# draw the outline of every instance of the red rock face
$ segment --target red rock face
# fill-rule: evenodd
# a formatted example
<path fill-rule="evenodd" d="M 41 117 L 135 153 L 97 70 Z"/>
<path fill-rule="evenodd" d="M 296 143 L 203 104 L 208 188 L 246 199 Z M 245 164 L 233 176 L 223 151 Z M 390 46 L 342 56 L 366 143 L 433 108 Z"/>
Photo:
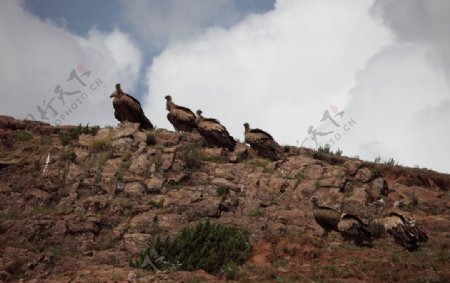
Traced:
<path fill-rule="evenodd" d="M 224 279 L 207 274 L 203 271 L 151 273 L 129 267 L 129 259 L 138 255 L 158 236 L 174 236 L 185 227 L 191 227 L 204 220 L 236 226 L 249 231 L 254 246 L 253 255 L 240 270 L 235 280 L 245 282 L 311 282 L 315 281 L 344 282 L 406 282 L 413 277 L 419 281 L 448 282 L 448 265 L 450 222 L 450 197 L 446 188 L 450 176 L 430 171 L 373 164 L 343 157 L 323 155 L 315 160 L 311 149 L 290 147 L 282 159 L 276 162 L 260 158 L 246 145 L 238 144 L 234 152 L 205 147 L 200 135 L 194 133 L 180 134 L 161 129 L 153 131 L 139 131 L 137 124 L 125 123 L 116 128 L 99 130 L 96 135 L 81 135 L 79 139 L 63 147 L 57 134 L 68 127 L 54 127 L 42 122 L 24 122 L 0 115 L 0 137 L 14 138 L 19 129 L 33 132 L 33 140 L 14 142 L 7 148 L 0 142 L 0 281 L 34 278 L 38 282 L 122 282 L 136 278 L 142 282 L 217 282 Z M 367 200 L 383 196 L 389 209 L 395 201 L 401 201 L 430 239 L 423 247 L 424 253 L 409 253 L 389 239 L 376 240 L 373 248 L 361 248 L 343 240 L 338 233 L 333 232 L 326 238 L 320 238 L 322 230 L 311 214 L 310 199 L 314 194 L 322 205 L 358 215 L 366 221 L 375 214 L 375 209 L 367 205 Z M 147 135 L 153 135 L 156 144 L 146 145 Z M 50 160 L 47 173 L 42 172 L 50 152 Z"/>

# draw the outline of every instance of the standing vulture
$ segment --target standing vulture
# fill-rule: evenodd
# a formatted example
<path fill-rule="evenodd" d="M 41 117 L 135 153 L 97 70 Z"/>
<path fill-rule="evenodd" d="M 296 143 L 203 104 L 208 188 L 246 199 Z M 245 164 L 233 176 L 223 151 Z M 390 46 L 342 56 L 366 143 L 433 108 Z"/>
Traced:
<path fill-rule="evenodd" d="M 176 131 L 190 132 L 196 128 L 196 117 L 194 113 L 190 109 L 185 107 L 179 106 L 172 101 L 172 97 L 168 95 L 165 97 L 166 101 L 166 109 L 170 112 L 167 114 L 167 118 L 174 127 Z"/>
<path fill-rule="evenodd" d="M 245 142 L 249 144 L 256 151 L 259 156 L 271 159 L 273 161 L 278 160 L 281 153 L 282 153 L 282 149 L 280 145 L 275 141 L 271 135 L 264 131 L 259 129 L 251 129 L 248 123 L 244 123 L 245 131 Z"/>
<path fill-rule="evenodd" d="M 120 84 L 116 84 L 116 91 L 112 93 L 110 97 L 113 98 L 113 106 L 115 110 L 114 114 L 116 119 L 121 122 L 125 122 L 140 123 L 140 129 L 151 130 L 155 128 L 145 115 L 142 109 L 139 101 L 130 95 L 123 92 L 121 88 Z"/>
<path fill-rule="evenodd" d="M 358 216 L 349 214 L 342 214 L 341 219 L 338 224 L 338 230 L 344 238 L 349 240 L 353 240 L 356 245 L 360 246 L 364 245 L 364 241 L 369 244 L 373 241 L 372 236 L 368 226 L 361 220 Z"/>
<path fill-rule="evenodd" d="M 209 146 L 226 148 L 233 152 L 236 142 L 232 136 L 228 132 L 224 126 L 220 124 L 218 120 L 211 118 L 203 118 L 201 110 L 197 110 L 197 116 L 196 121 L 197 129 L 200 134 L 207 142 Z"/>
<path fill-rule="evenodd" d="M 412 251 L 418 248 L 418 242 L 426 242 L 428 239 L 428 235 L 415 225 L 414 220 L 399 212 L 392 212 L 383 218 L 384 227 L 388 234 L 394 238 L 395 242 L 410 251 Z"/>
<path fill-rule="evenodd" d="M 327 236 L 330 231 L 334 231 L 339 232 L 338 228 L 338 224 L 341 218 L 341 214 L 336 210 L 332 208 L 318 205 L 318 201 L 317 197 L 311 197 L 311 204 L 312 212 L 316 222 L 325 230 L 323 236 Z"/>

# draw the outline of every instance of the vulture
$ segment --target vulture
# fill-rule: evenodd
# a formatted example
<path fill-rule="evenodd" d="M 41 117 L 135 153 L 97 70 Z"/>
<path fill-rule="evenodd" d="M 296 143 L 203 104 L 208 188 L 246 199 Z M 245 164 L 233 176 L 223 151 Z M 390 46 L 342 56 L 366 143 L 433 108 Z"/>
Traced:
<path fill-rule="evenodd" d="M 120 84 L 116 84 L 116 91 L 112 93 L 110 97 L 113 98 L 113 106 L 115 110 L 114 114 L 116 119 L 121 122 L 125 122 L 140 123 L 140 129 L 151 130 L 155 128 L 145 115 L 142 109 L 139 101 L 130 95 L 123 92 L 121 88 Z"/>
<path fill-rule="evenodd" d="M 203 118 L 201 110 L 197 110 L 197 114 L 196 123 L 197 129 L 200 134 L 207 142 L 209 146 L 226 148 L 231 151 L 233 151 L 236 144 L 236 142 L 232 136 L 228 132 L 224 126 L 220 124 L 218 120 L 211 118 Z"/>
<path fill-rule="evenodd" d="M 341 215 L 341 219 L 337 226 L 340 233 L 344 239 L 351 240 L 357 245 L 360 246 L 364 245 L 365 242 L 371 244 L 373 239 L 370 231 L 368 225 L 365 224 L 358 216 L 350 214 L 345 214 L 345 213 Z"/>
<path fill-rule="evenodd" d="M 248 123 L 244 123 L 245 131 L 245 142 L 249 144 L 256 151 L 259 156 L 271 159 L 273 161 L 279 160 L 279 156 L 283 151 L 280 145 L 275 141 L 271 135 L 264 131 L 259 129 L 251 129 Z"/>
<path fill-rule="evenodd" d="M 166 109 L 170 112 L 167 114 L 167 118 L 174 127 L 176 131 L 191 132 L 196 128 L 196 117 L 194 113 L 190 109 L 176 104 L 172 101 L 172 97 L 168 95 L 165 97 L 166 101 Z"/>
<path fill-rule="evenodd" d="M 383 218 L 383 224 L 385 229 L 388 234 L 394 238 L 395 242 L 410 251 L 412 251 L 418 248 L 418 242 L 426 242 L 428 239 L 428 235 L 415 225 L 415 221 L 402 213 L 398 212 L 392 212 Z"/>
<path fill-rule="evenodd" d="M 312 212 L 316 222 L 325 230 L 323 236 L 327 236 L 330 231 L 334 231 L 339 232 L 338 228 L 338 224 L 341 219 L 341 213 L 336 210 L 332 208 L 318 205 L 318 201 L 317 197 L 312 197 L 311 202 Z"/>

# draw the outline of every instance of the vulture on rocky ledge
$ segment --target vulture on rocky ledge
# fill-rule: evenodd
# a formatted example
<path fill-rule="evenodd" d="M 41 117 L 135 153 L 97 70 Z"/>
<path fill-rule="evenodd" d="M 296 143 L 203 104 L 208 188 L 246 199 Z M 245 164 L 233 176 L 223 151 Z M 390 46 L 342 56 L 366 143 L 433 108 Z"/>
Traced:
<path fill-rule="evenodd" d="M 415 225 L 415 221 L 411 218 L 400 212 L 392 212 L 383 218 L 383 223 L 384 227 L 388 234 L 394 238 L 395 242 L 410 251 L 417 249 L 419 247 L 418 242 L 426 242 L 428 239 L 428 235 Z"/>
<path fill-rule="evenodd" d="M 136 99 L 130 95 L 123 92 L 121 88 L 120 84 L 116 84 L 116 91 L 112 93 L 110 97 L 113 98 L 113 106 L 115 110 L 114 114 L 116 119 L 121 123 L 126 121 L 140 124 L 140 129 L 151 130 L 155 128 L 145 115 L 142 109 L 140 102 Z"/>
<path fill-rule="evenodd" d="M 338 224 L 341 219 L 341 213 L 334 209 L 329 207 L 323 206 L 319 206 L 317 197 L 311 197 L 311 204 L 312 212 L 316 222 L 323 228 L 324 232 L 323 236 L 327 236 L 330 231 L 334 231 L 339 232 L 338 228 Z"/>
<path fill-rule="evenodd" d="M 189 132 L 193 131 L 196 127 L 196 117 L 194 113 L 190 109 L 176 104 L 172 101 L 172 97 L 168 95 L 164 98 L 167 100 L 166 105 L 166 109 L 170 112 L 167 114 L 167 118 L 174 127 L 176 131 L 180 131 Z"/>
<path fill-rule="evenodd" d="M 200 134 L 207 142 L 209 146 L 225 148 L 233 152 L 236 142 L 232 136 L 228 132 L 224 126 L 217 120 L 212 118 L 203 118 L 201 110 L 197 110 L 197 116 L 196 121 L 197 129 Z"/>
<path fill-rule="evenodd" d="M 279 159 L 282 152 L 283 151 L 280 145 L 275 141 L 271 135 L 264 131 L 259 129 L 251 129 L 248 123 L 244 123 L 245 131 L 245 142 L 249 144 L 256 151 L 258 155 L 262 157 L 272 159 L 270 160 L 275 161 Z"/>
<path fill-rule="evenodd" d="M 373 239 L 370 231 L 368 225 L 365 224 L 358 216 L 350 214 L 345 214 L 345 213 L 341 215 L 341 219 L 338 224 L 338 229 L 340 233 L 344 239 L 351 240 L 358 246 L 362 246 L 366 243 L 370 245 Z"/>

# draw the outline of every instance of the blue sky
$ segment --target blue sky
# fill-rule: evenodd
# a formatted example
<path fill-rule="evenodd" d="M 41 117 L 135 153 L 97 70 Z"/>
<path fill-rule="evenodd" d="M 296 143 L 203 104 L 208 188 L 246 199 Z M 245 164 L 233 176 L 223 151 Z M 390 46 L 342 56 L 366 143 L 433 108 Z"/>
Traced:
<path fill-rule="evenodd" d="M 446 0 L 202 0 L 33 0 L 1 0 L 0 8 L 0 51 L 2 55 L 0 113 L 20 118 L 30 117 L 53 124 L 76 124 L 117 125 L 109 96 L 117 82 L 121 83 L 125 91 L 137 97 L 152 123 L 161 128 L 173 129 L 166 117 L 164 96 L 170 94 L 176 103 L 195 110 L 202 109 L 205 116 L 219 119 L 234 137 L 243 140 L 243 123 L 269 131 L 280 144 L 296 145 L 306 141 L 305 146 L 314 147 L 330 144 L 333 150 L 341 149 L 348 156 L 358 156 L 367 160 L 394 158 L 402 164 L 432 168 L 449 173 L 450 139 L 450 19 L 450 1 Z M 91 75 L 84 80 L 102 82 L 90 89 L 67 79 L 72 70 L 91 69 Z M 321 121 L 326 110 L 333 114 L 345 111 L 336 124 Z M 78 97 L 74 95 L 61 99 L 56 90 L 79 90 Z M 312 127 L 318 132 L 334 134 L 319 137 L 317 145 L 311 137 Z M 351 130 L 343 132 L 342 128 L 352 120 Z"/>

